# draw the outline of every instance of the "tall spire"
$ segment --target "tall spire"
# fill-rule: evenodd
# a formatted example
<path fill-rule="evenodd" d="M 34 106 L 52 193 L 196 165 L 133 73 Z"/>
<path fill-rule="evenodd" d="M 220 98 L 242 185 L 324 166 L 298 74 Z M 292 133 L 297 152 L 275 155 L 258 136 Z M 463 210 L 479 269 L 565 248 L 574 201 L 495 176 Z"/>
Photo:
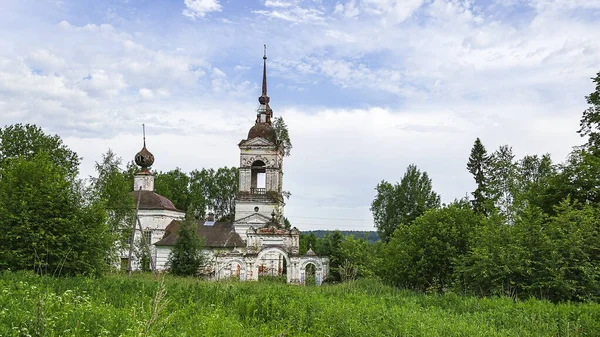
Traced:
<path fill-rule="evenodd" d="M 143 146 L 146 147 L 145 136 L 145 124 L 143 124 Z"/>
<path fill-rule="evenodd" d="M 262 105 L 267 105 L 267 109 L 268 108 L 268 104 L 270 100 L 270 99 L 267 95 L 267 87 L 266 66 L 266 62 L 267 58 L 266 53 L 266 43 L 264 46 L 263 67 L 262 91 L 262 93 L 260 97 L 259 98 L 259 103 Z"/>

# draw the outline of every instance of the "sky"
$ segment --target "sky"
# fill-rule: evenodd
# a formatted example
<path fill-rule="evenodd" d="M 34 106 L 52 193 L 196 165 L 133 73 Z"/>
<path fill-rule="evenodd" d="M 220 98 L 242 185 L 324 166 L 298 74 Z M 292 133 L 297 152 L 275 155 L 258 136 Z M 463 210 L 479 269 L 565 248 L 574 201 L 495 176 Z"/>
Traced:
<path fill-rule="evenodd" d="M 142 124 L 146 125 L 148 149 L 156 156 L 154 170 L 167 171 L 178 167 L 187 172 L 196 169 L 239 165 L 239 144 L 254 122 L 261 87 L 263 44 L 267 45 L 268 90 L 274 115 L 284 117 L 294 147 L 284 163 L 284 189 L 292 192 L 284 213 L 298 229 L 374 230 L 370 208 L 379 181 L 399 182 L 410 163 L 427 172 L 445 204 L 468 195 L 476 187 L 465 167 L 475 138 L 479 137 L 490 153 L 506 143 L 512 147 L 517 159 L 529 154 L 550 154 L 555 162 L 563 162 L 572 148 L 585 142 L 577 133 L 586 98 L 595 89 L 590 78 L 600 71 L 600 0 L 104 0 L 1 0 L 0 5 L 0 127 L 16 123 L 35 123 L 48 133 L 57 134 L 82 157 L 81 177 L 94 176 L 94 165 L 109 148 L 129 162 L 142 147 Z"/>

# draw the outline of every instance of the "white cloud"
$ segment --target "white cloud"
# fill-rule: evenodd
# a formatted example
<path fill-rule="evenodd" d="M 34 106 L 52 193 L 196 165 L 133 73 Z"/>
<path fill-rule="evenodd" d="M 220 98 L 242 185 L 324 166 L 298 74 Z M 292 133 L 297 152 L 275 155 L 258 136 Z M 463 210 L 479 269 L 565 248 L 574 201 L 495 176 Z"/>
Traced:
<path fill-rule="evenodd" d="M 218 0 L 183 0 L 186 7 L 183 12 L 183 15 L 193 18 L 204 17 L 207 13 L 214 12 L 221 12 L 222 8 Z"/>
<path fill-rule="evenodd" d="M 594 89 L 589 78 L 599 71 L 600 55 L 598 0 L 582 1 L 513 0 L 490 4 L 468 0 L 374 1 L 266 0 L 257 6 L 243 1 L 243 11 L 232 11 L 219 20 L 175 20 L 157 30 L 144 13 L 109 24 L 97 20 L 78 25 L 61 10 L 45 20 L 18 21 L 0 13 L 0 28 L 9 32 L 0 38 L 0 125 L 22 122 L 33 122 L 62 137 L 84 157 L 82 171 L 85 175 L 93 173 L 93 163 L 110 146 L 127 160 L 140 149 L 139 125 L 148 125 L 148 143 L 157 158 L 157 169 L 164 170 L 238 165 L 238 141 L 245 137 L 255 117 L 256 98 L 259 94 L 262 42 L 270 45 L 268 66 L 270 93 L 276 116 L 285 117 L 294 145 L 292 156 L 286 159 L 284 188 L 293 192 L 285 212 L 300 229 L 336 227 L 370 229 L 369 205 L 379 180 L 398 181 L 410 162 L 429 173 L 445 202 L 463 196 L 472 189 L 472 180 L 464 166 L 475 137 L 480 137 L 490 152 L 502 144 L 511 144 L 518 155 L 551 152 L 555 161 L 563 160 L 570 147 L 583 142 L 575 132 L 585 105 L 583 97 Z M 201 11 L 187 13 L 196 18 L 222 9 L 220 2 L 193 2 Z M 292 216 L 367 219 L 359 222 L 331 222 Z M 202 156 L 189 156 L 189 143 L 201 146 Z M 29 8 L 22 7 L 22 17 L 31 17 Z M 10 33 L 13 29 L 19 30 L 19 39 Z"/>
<path fill-rule="evenodd" d="M 325 24 L 326 16 L 323 10 L 317 6 L 310 4 L 301 5 L 299 1 L 267 0 L 265 2 L 265 7 L 273 9 L 265 10 L 255 10 L 254 13 L 268 17 L 272 19 L 301 24 Z"/>

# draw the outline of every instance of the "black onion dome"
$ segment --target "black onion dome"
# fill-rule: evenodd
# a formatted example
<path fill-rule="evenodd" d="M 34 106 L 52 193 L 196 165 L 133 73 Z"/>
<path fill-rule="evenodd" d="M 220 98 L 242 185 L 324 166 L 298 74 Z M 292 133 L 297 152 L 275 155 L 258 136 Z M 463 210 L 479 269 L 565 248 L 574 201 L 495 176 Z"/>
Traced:
<path fill-rule="evenodd" d="M 271 125 L 264 123 L 258 123 L 253 126 L 249 131 L 247 140 L 260 137 L 268 140 L 274 144 L 276 144 L 277 140 L 277 135 L 275 129 Z"/>
<path fill-rule="evenodd" d="M 154 157 L 152 153 L 147 150 L 146 146 L 144 146 L 141 151 L 136 154 L 135 159 L 136 164 L 144 169 L 145 169 L 152 166 L 154 162 Z"/>

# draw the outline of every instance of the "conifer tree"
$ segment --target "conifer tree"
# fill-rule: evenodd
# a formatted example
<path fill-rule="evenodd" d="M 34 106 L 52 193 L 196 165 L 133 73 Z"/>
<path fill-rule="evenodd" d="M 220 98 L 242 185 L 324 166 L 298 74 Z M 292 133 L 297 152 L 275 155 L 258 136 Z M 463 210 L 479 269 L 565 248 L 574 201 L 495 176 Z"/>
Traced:
<path fill-rule="evenodd" d="M 488 193 L 488 183 L 486 177 L 486 171 L 489 161 L 489 157 L 484 146 L 479 138 L 477 138 L 473 146 L 467 165 L 468 171 L 472 174 L 477 185 L 477 188 L 472 193 L 474 198 L 471 202 L 474 210 L 477 214 L 489 215 L 488 205 L 490 204 Z"/>

